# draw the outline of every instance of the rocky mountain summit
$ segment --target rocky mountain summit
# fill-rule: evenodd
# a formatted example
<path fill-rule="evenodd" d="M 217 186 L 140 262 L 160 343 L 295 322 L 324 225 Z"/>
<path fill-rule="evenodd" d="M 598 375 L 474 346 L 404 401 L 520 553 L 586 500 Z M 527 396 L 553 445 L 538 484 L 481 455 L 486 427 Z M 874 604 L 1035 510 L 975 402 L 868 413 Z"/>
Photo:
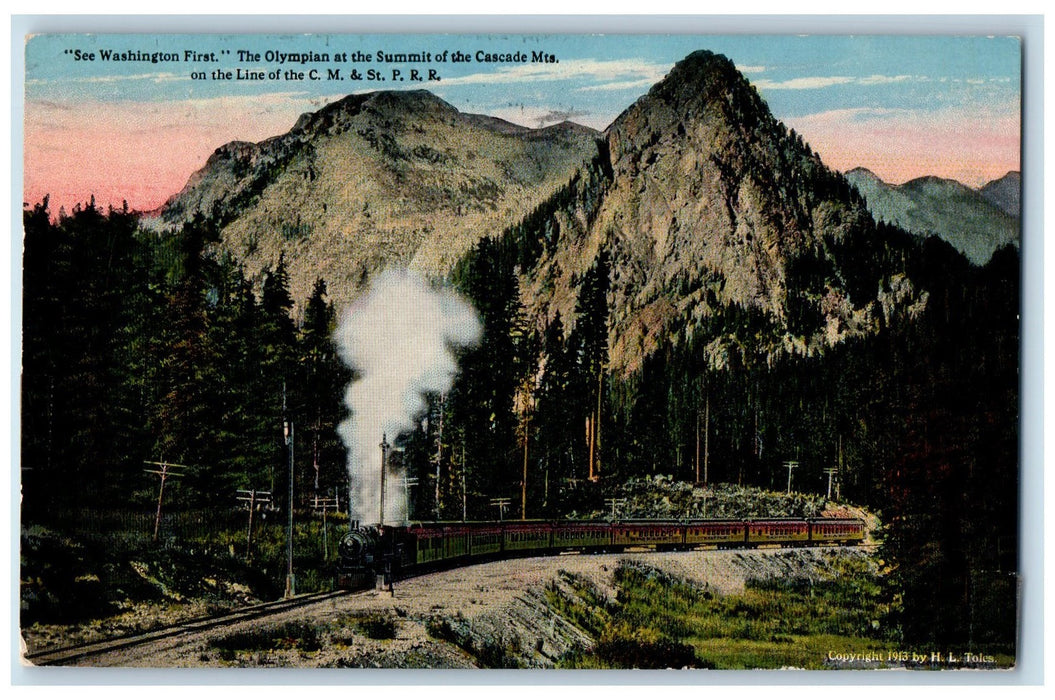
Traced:
<path fill-rule="evenodd" d="M 546 230 L 560 233 L 549 238 L 534 270 L 524 277 L 525 297 L 538 313 L 573 317 L 577 286 L 603 251 L 610 252 L 611 309 L 610 340 L 612 366 L 632 369 L 668 333 L 734 312 L 761 318 L 761 336 L 719 335 L 708 349 L 712 366 L 724 366 L 739 353 L 738 344 L 753 343 L 771 353 L 810 353 L 850 336 L 872 333 L 881 316 L 902 312 L 924 301 L 907 280 L 861 264 L 864 249 L 876 244 L 875 226 L 864 202 L 842 177 L 828 169 L 801 138 L 776 120 L 756 91 L 727 58 L 702 50 L 678 63 L 666 77 L 616 119 L 606 131 L 602 165 L 573 184 L 573 192 L 562 199 L 570 205 L 553 207 Z"/>
<path fill-rule="evenodd" d="M 597 152 L 596 131 L 566 122 L 534 130 L 488 116 L 465 114 L 425 90 L 352 95 L 312 113 L 303 115 L 289 132 L 260 143 L 233 142 L 218 148 L 208 161 L 161 210 L 155 226 L 175 228 L 199 214 L 219 226 L 218 251 L 230 253 L 253 277 L 285 255 L 293 299 L 306 300 L 317 277 L 327 280 L 331 296 L 339 304 L 348 301 L 371 273 L 394 263 L 441 275 L 481 236 L 497 234 L 531 210 Z"/>

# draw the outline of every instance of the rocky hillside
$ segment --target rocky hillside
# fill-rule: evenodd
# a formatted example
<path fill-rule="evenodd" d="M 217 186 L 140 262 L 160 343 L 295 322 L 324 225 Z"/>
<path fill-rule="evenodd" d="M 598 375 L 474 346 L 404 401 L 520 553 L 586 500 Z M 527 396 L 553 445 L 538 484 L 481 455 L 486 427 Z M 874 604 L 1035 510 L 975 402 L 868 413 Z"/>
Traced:
<path fill-rule="evenodd" d="M 613 368 L 631 370 L 668 334 L 734 309 L 761 317 L 764 328 L 759 337 L 717 337 L 707 350 L 713 367 L 725 366 L 739 352 L 736 346 L 746 342 L 770 354 L 809 354 L 850 336 L 871 334 L 880 317 L 924 302 L 922 296 L 905 279 L 860 262 L 871 254 L 865 249 L 877 244 L 874 224 L 864 202 L 841 176 L 829 170 L 801 138 L 775 119 L 756 91 L 725 57 L 700 50 L 677 64 L 665 78 L 615 120 L 606 131 L 601 165 L 572 184 L 572 192 L 554 201 L 548 221 L 535 229 L 546 241 L 534 270 L 523 278 L 523 297 L 537 314 L 574 318 L 579 287 L 603 251 L 610 256 L 610 356 Z"/>
<path fill-rule="evenodd" d="M 807 518 L 832 513 L 848 512 L 848 506 L 827 499 L 819 494 L 795 492 L 787 494 L 731 484 L 696 485 L 661 475 L 630 479 L 614 490 L 615 497 L 624 499 L 617 516 L 629 519 L 689 519 L 726 518 L 739 519 L 773 517 Z M 596 510 L 582 514 L 574 513 L 569 517 L 587 519 L 604 518 L 611 516 L 610 511 Z"/>
<path fill-rule="evenodd" d="M 351 595 L 257 620 L 211 630 L 197 631 L 145 646 L 119 650 L 75 662 L 79 666 L 170 668 L 477 668 L 554 668 L 566 657 L 584 651 L 597 641 L 580 627 L 582 620 L 570 613 L 568 601 L 581 609 L 584 604 L 605 605 L 618 600 L 620 591 L 615 574 L 624 565 L 661 573 L 671 580 L 683 581 L 713 596 L 741 595 L 750 582 L 829 578 L 847 563 L 873 568 L 868 552 L 855 548 L 836 550 L 699 551 L 679 553 L 636 553 L 533 558 L 497 561 L 422 576 L 397 583 L 393 595 L 376 591 Z M 28 648 L 40 648 L 42 630 L 34 630 Z"/>
<path fill-rule="evenodd" d="M 887 221 L 920 236 L 937 236 L 952 245 L 976 265 L 986 264 L 996 249 L 1009 244 L 1019 245 L 1020 225 L 1017 214 L 1021 182 L 1015 172 L 976 191 L 954 180 L 931 177 L 918 178 L 900 185 L 889 185 L 865 168 L 857 168 L 845 174 L 847 178 L 867 200 L 869 209 L 877 220 Z"/>
<path fill-rule="evenodd" d="M 332 298 L 339 304 L 350 299 L 367 276 L 389 264 L 397 263 L 440 275 L 481 236 L 499 233 L 537 205 L 597 152 L 597 132 L 568 122 L 534 130 L 486 116 L 465 114 L 426 91 L 356 94 L 301 117 L 289 133 L 258 143 L 234 142 L 218 148 L 206 164 L 158 213 L 154 226 L 175 227 L 199 214 L 218 223 L 220 230 L 219 250 L 231 253 L 252 276 L 275 263 L 283 252 L 289 266 L 291 294 L 300 303 L 309 296 L 316 277 L 325 278 Z"/>

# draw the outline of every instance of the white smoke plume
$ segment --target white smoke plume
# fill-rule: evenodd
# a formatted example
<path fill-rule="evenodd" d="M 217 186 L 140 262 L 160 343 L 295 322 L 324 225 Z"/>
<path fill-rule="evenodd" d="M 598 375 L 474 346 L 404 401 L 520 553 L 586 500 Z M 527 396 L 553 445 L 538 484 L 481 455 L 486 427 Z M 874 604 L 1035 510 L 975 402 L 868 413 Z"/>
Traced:
<path fill-rule="evenodd" d="M 352 414 L 337 429 L 347 448 L 351 488 L 350 517 L 366 523 L 376 523 L 380 517 L 381 443 L 383 435 L 391 446 L 399 434 L 412 430 L 428 408 L 424 397 L 430 393 L 448 392 L 459 369 L 453 350 L 478 344 L 482 330 L 475 311 L 467 301 L 452 291 L 434 287 L 411 271 L 388 269 L 373 281 L 370 290 L 343 313 L 335 338 L 341 358 L 357 375 L 345 391 L 345 402 Z M 406 520 L 403 474 L 387 471 L 383 522 L 391 524 Z"/>

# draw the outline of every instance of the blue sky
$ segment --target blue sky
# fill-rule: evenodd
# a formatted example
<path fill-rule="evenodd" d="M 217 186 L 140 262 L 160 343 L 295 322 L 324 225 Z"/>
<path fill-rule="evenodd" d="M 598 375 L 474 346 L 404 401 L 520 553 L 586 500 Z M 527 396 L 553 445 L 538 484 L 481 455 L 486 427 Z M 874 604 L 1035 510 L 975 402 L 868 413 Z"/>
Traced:
<path fill-rule="evenodd" d="M 982 100 L 1005 101 L 1018 95 L 1020 76 L 1020 43 L 1015 37 L 887 36 L 707 36 L 529 35 L 525 36 L 457 35 L 422 36 L 392 35 L 237 36 L 225 35 L 45 35 L 29 40 L 26 57 L 27 98 L 61 100 L 76 98 L 118 101 L 159 101 L 287 91 L 317 97 L 333 95 L 337 86 L 328 81 L 238 82 L 192 81 L 187 73 L 193 67 L 213 68 L 213 64 L 74 61 L 66 49 L 168 51 L 180 54 L 186 47 L 206 52 L 230 49 L 233 55 L 221 57 L 226 68 L 282 67 L 276 62 L 238 62 L 236 50 L 299 52 L 429 52 L 438 57 L 445 50 L 504 52 L 540 50 L 557 55 L 559 64 L 432 63 L 444 79 L 427 87 L 451 102 L 482 111 L 517 101 L 539 108 L 559 102 L 586 113 L 589 121 L 600 123 L 610 119 L 669 70 L 676 61 L 702 47 L 728 56 L 759 88 L 778 117 L 794 117 L 837 106 L 927 109 Z M 346 86 L 351 90 L 399 88 L 391 82 L 366 81 Z M 330 61 L 328 67 L 354 67 Z"/>

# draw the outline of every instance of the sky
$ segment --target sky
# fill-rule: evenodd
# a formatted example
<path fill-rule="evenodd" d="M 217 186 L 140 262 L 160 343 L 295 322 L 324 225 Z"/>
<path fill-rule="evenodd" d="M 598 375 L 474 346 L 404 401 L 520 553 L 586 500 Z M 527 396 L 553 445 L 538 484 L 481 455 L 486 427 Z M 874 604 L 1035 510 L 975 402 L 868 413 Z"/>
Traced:
<path fill-rule="evenodd" d="M 841 171 L 865 166 L 887 182 L 900 183 L 925 175 L 947 176 L 975 188 L 1020 167 L 1022 42 L 1011 36 L 648 35 L 403 35 L 41 34 L 26 41 L 24 111 L 24 202 L 37 203 L 47 194 L 53 213 L 94 196 L 98 204 L 153 210 L 178 191 L 217 147 L 234 140 L 257 142 L 289 131 L 299 116 L 350 93 L 386 89 L 428 89 L 464 112 L 485 113 L 534 128 L 567 119 L 602 130 L 691 51 L 704 48 L 727 56 L 757 89 L 776 117 L 801 134 L 829 166 Z M 106 60 L 105 52 L 130 54 L 134 60 Z M 454 61 L 456 51 L 469 59 Z"/>

